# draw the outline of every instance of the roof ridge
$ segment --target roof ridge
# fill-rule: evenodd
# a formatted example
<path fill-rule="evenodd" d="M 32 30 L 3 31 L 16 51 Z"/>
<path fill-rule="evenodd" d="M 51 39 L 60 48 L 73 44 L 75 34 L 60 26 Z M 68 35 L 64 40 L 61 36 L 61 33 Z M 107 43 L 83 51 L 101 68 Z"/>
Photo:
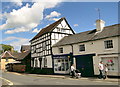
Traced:
<path fill-rule="evenodd" d="M 82 33 L 91 32 L 89 31 L 97 30 L 95 29 L 91 29 L 93 30 L 89 30 L 81 32 L 75 34 L 69 35 L 71 36 L 76 35 Z M 104 29 L 105 29 L 109 27 L 120 25 L 120 24 L 113 24 L 115 25 L 105 26 Z"/>
<path fill-rule="evenodd" d="M 120 35 L 120 34 L 117 33 L 117 29 L 119 25 L 120 27 L 120 24 L 114 24 L 116 25 L 112 25 L 110 26 L 104 27 L 103 31 L 99 33 L 96 33 L 96 31 L 94 32 L 91 31 L 93 31 L 97 29 L 95 29 L 86 31 L 75 34 L 68 36 L 67 36 L 62 39 L 57 43 L 54 45 L 53 44 L 54 47 L 58 46 L 62 46 L 63 45 L 77 43 L 89 41 L 92 41 L 101 39 L 115 36 Z M 93 32 L 92 33 L 91 33 L 89 32 Z"/>
<path fill-rule="evenodd" d="M 60 21 L 61 22 L 64 18 L 65 20 L 65 17 L 60 18 L 58 21 L 57 21 L 53 23 L 49 24 L 51 25 L 45 27 L 41 29 L 37 35 L 32 39 L 29 41 L 31 41 L 46 33 L 51 31 L 54 27 L 58 25 Z M 45 31 L 45 29 L 46 29 L 46 30 Z M 48 29 L 48 30 L 47 31 L 47 29 Z"/>

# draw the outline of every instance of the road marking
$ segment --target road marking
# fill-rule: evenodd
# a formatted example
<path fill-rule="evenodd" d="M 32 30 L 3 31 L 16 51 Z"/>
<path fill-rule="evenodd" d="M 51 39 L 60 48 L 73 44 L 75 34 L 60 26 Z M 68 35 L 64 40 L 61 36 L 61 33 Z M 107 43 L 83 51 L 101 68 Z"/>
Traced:
<path fill-rule="evenodd" d="M 14 84 L 10 81 L 4 78 L 0 77 L 0 79 L 7 81 L 9 84 L 7 85 L 12 85 Z"/>

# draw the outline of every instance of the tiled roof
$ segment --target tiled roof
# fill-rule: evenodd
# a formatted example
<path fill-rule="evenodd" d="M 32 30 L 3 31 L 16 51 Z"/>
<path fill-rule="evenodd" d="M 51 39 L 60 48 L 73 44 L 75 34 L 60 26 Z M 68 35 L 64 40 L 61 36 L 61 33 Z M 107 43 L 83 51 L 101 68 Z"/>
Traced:
<path fill-rule="evenodd" d="M 11 54 L 17 59 L 15 60 L 21 60 L 25 58 L 30 52 L 30 50 L 22 53 L 15 53 Z"/>
<path fill-rule="evenodd" d="M 53 48 L 55 46 L 60 46 L 70 44 L 79 43 L 83 42 L 96 40 L 109 37 L 120 35 L 120 31 L 119 33 L 120 29 L 120 24 L 116 24 L 114 25 L 113 25 L 105 27 L 104 28 L 101 32 L 97 33 L 96 34 L 96 29 L 84 32 L 83 32 L 76 34 L 68 36 L 65 37 L 58 42 L 54 45 L 53 44 Z"/>
<path fill-rule="evenodd" d="M 1 54 L 1 58 L 14 58 L 14 57 L 9 51 L 5 51 L 5 52 Z"/>
<path fill-rule="evenodd" d="M 21 47 L 21 51 L 26 51 L 30 50 L 30 45 L 22 45 Z"/>
<path fill-rule="evenodd" d="M 25 58 L 29 53 L 30 55 L 30 50 L 22 53 L 13 52 L 15 53 L 13 53 L 9 51 L 5 51 L 5 52 L 1 54 L 1 58 L 7 58 L 5 57 L 10 58 L 14 58 L 16 60 L 21 60 Z"/>
<path fill-rule="evenodd" d="M 46 33 L 50 32 L 63 20 L 65 20 L 67 22 L 64 16 L 63 18 L 62 18 L 55 22 L 46 27 L 41 30 L 40 31 L 31 41 L 41 36 Z M 69 25 L 69 24 L 67 25 L 71 28 Z"/>

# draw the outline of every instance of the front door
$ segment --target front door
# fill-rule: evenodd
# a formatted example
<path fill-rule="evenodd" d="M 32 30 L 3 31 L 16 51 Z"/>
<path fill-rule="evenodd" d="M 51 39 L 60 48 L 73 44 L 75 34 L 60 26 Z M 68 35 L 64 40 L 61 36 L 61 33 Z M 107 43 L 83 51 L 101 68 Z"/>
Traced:
<path fill-rule="evenodd" d="M 94 76 L 93 62 L 93 57 L 92 59 L 93 55 L 80 55 L 75 57 L 76 59 L 76 67 L 79 71 L 80 69 L 80 71 L 83 77 L 84 76 Z"/>

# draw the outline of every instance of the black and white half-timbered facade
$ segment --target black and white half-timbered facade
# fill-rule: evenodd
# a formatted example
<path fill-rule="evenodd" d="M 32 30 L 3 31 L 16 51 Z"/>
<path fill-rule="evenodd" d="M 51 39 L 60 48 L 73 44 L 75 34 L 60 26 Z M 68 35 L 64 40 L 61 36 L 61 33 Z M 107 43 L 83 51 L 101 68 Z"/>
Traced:
<path fill-rule="evenodd" d="M 41 68 L 39 69 L 46 68 L 53 68 L 52 65 L 53 65 L 52 62 L 52 45 L 53 45 L 59 41 L 61 39 L 66 36 L 74 34 L 74 32 L 70 26 L 65 18 L 62 18 L 52 24 L 40 30 L 40 32 L 30 41 L 31 45 L 31 66 L 34 68 Z"/>

